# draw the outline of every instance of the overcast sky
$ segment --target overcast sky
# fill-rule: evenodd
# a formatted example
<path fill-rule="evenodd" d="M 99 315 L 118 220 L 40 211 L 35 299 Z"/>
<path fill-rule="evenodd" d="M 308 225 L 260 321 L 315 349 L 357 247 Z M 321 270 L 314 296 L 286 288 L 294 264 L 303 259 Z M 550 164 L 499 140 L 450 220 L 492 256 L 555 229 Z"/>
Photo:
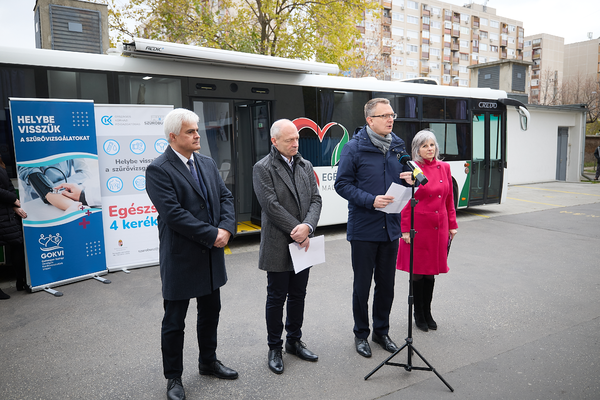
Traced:
<path fill-rule="evenodd" d="M 496 9 L 499 16 L 523 21 L 526 36 L 542 33 L 546 33 L 565 38 L 565 44 L 573 43 L 588 40 L 587 33 L 592 31 L 594 39 L 600 37 L 600 0 L 574 0 L 570 2 L 562 0 L 490 0 L 486 5 Z M 35 47 L 34 30 L 34 12 L 35 0 L 0 0 L 0 46 Z M 468 3 L 472 0 L 446 0 L 450 4 L 463 5 Z M 476 3 L 483 4 L 484 0 L 475 0 Z"/>

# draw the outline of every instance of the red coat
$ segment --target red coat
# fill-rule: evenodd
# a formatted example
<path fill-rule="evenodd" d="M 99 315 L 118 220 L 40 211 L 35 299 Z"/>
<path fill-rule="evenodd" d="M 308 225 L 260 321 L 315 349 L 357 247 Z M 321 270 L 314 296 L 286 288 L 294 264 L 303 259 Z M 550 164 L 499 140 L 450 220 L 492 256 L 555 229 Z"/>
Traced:
<path fill-rule="evenodd" d="M 419 200 L 415 208 L 415 219 L 414 224 L 416 233 L 414 240 L 413 273 L 424 275 L 435 275 L 448 272 L 447 257 L 447 248 L 450 229 L 457 229 L 456 214 L 453 197 L 453 187 L 449 163 L 434 160 L 433 162 L 424 161 L 424 164 L 419 163 L 419 167 L 423 170 L 423 174 L 428 178 L 428 183 L 419 187 L 415 193 L 415 198 Z M 410 245 L 400 240 L 397 262 L 397 269 L 408 272 L 410 259 Z M 411 208 L 410 203 L 401 211 L 401 232 L 410 232 L 411 220 Z"/>

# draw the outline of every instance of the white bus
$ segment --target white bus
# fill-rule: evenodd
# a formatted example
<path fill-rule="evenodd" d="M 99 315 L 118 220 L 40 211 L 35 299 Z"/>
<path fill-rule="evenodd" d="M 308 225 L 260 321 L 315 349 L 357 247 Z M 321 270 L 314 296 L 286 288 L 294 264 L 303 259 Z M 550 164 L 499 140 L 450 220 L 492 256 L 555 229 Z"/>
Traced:
<path fill-rule="evenodd" d="M 436 133 L 442 158 L 451 164 L 457 208 L 501 202 L 505 193 L 507 106 L 515 106 L 519 112 L 522 129 L 526 129 L 528 112 L 521 102 L 508 98 L 504 91 L 480 88 L 464 88 L 404 82 L 382 81 L 371 78 L 351 78 L 329 75 L 339 73 L 335 65 L 263 56 L 139 39 L 125 45 L 122 52 L 106 55 L 36 49 L 0 48 L 0 103 L 5 111 L 0 113 L 0 153 L 11 175 L 16 176 L 8 104 L 8 97 L 76 99 L 90 99 L 101 104 L 163 104 L 189 108 L 200 116 L 201 153 L 214 158 L 225 182 L 234 195 L 238 234 L 259 230 L 260 208 L 252 191 L 252 165 L 270 151 L 269 127 L 276 119 L 287 118 L 293 120 L 300 130 L 300 154 L 313 163 L 323 201 L 320 226 L 347 223 L 347 207 L 345 202 L 333 189 L 341 148 L 352 136 L 356 128 L 365 125 L 363 106 L 370 98 L 388 97 L 397 115 L 393 131 L 406 141 L 408 153 L 414 134 L 425 127 Z"/>

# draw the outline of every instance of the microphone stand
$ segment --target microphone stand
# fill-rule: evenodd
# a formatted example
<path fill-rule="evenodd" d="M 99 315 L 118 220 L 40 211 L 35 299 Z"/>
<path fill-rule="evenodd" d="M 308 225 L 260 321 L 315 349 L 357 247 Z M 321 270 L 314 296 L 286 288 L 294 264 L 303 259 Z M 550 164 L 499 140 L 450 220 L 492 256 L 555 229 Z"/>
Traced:
<path fill-rule="evenodd" d="M 405 340 L 405 344 L 402 346 L 367 375 L 363 378 L 366 380 L 381 368 L 382 366 L 387 365 L 402 367 L 409 373 L 413 370 L 432 371 L 453 393 L 454 390 L 435 369 L 417 350 L 413 345 L 412 328 L 412 318 L 414 298 L 413 295 L 413 263 L 415 230 L 414 227 L 414 211 L 415 207 L 418 202 L 414 197 L 415 191 L 415 186 L 413 183 L 411 198 L 411 219 L 410 242 L 409 292 L 408 301 L 408 336 Z M 404 348 L 408 348 L 407 360 L 407 364 L 390 362 L 391 359 L 401 352 Z M 422 361 L 428 366 L 424 367 L 413 366 L 412 361 L 412 355 L 413 351 L 417 354 Z"/>

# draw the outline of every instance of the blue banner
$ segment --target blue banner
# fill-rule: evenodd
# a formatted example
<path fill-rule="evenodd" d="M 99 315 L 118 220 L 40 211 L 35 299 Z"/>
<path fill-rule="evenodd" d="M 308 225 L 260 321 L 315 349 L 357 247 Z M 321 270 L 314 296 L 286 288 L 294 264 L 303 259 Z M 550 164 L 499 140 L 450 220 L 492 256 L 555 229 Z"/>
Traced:
<path fill-rule="evenodd" d="M 10 107 L 16 158 L 21 206 L 28 215 L 23 221 L 29 283 L 33 290 L 88 277 L 94 274 L 107 271 L 104 250 L 103 226 L 93 101 L 82 101 L 23 99 L 10 98 Z"/>

